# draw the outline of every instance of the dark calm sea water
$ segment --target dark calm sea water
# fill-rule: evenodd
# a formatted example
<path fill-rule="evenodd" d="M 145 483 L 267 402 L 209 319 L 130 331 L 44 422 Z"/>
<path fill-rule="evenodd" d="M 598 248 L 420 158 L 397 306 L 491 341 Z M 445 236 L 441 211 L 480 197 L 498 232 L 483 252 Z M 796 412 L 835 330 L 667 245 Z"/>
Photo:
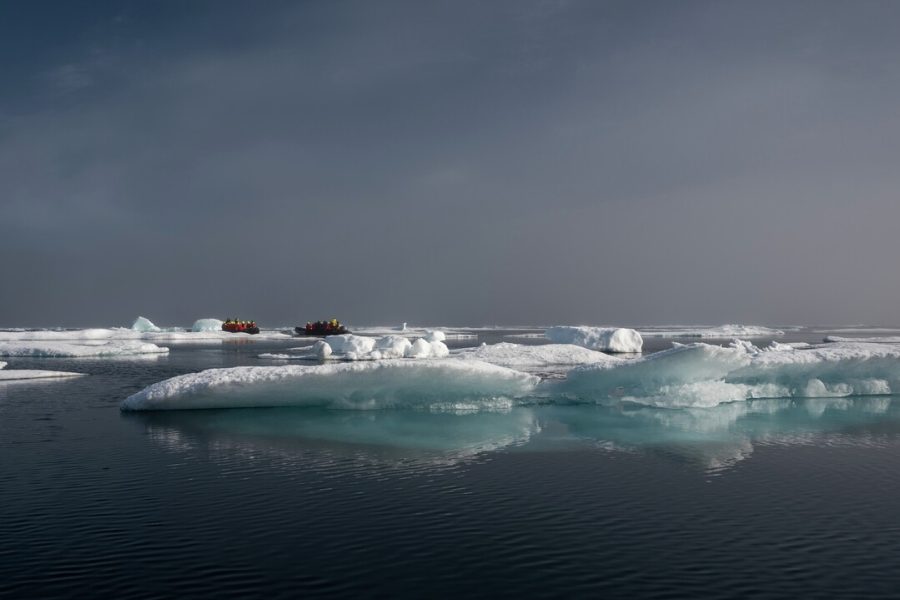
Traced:
<path fill-rule="evenodd" d="M 268 409 L 120 414 L 120 400 L 145 386 L 174 375 L 212 367 L 267 363 L 255 355 L 291 344 L 260 343 L 173 347 L 168 357 L 135 360 L 9 359 L 10 366 L 89 372 L 83 379 L 0 384 L 0 598 L 298 597 L 311 596 L 374 597 L 879 598 L 900 596 L 900 398 L 758 401 L 691 410 L 580 406 L 531 406 L 500 412 L 445 414 L 411 410 L 359 411 Z M 480 341 L 497 342 L 508 332 L 480 332 Z M 784 339 L 820 340 L 822 335 L 797 333 Z M 649 340 L 649 350 L 668 346 L 670 340 Z"/>

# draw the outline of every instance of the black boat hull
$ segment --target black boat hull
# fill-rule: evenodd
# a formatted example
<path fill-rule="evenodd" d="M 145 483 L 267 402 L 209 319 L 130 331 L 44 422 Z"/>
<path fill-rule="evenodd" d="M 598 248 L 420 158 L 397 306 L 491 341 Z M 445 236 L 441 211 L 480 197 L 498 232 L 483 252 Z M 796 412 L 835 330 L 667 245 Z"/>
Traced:
<path fill-rule="evenodd" d="M 298 326 L 294 328 L 296 334 L 300 336 L 315 337 L 324 337 L 332 335 L 339 335 L 352 333 L 344 327 L 337 329 L 330 330 L 320 329 L 316 329 L 306 330 L 305 327 Z"/>

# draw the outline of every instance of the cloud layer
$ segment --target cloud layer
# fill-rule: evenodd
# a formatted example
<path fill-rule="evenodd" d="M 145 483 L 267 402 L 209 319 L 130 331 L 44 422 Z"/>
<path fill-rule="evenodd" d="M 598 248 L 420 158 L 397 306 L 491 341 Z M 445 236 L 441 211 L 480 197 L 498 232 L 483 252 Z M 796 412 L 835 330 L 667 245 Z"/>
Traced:
<path fill-rule="evenodd" d="M 339 315 L 350 322 L 411 321 L 439 323 L 856 322 L 896 323 L 900 174 L 900 69 L 895 61 L 900 7 L 893 3 L 563 2 L 350 2 L 255 5 L 160 4 L 121 14 L 101 5 L 69 17 L 68 36 L 34 32 L 59 26 L 17 14 L 21 45 L 8 70 L 12 80 L 0 97 L 0 246 L 5 281 L 0 299 L 0 326 L 110 324 L 146 314 L 161 322 L 189 322 L 197 316 L 238 314 L 280 324 Z"/>

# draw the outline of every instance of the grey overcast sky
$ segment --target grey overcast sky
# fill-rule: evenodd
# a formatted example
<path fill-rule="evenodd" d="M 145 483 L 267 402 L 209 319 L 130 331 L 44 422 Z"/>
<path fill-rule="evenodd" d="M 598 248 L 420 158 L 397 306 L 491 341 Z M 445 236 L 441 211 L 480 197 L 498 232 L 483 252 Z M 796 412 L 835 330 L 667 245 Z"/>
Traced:
<path fill-rule="evenodd" d="M 335 316 L 351 323 L 491 324 L 733 322 L 783 324 L 844 323 L 900 324 L 900 2 L 884 1 L 420 1 L 325 0 L 314 2 L 4 2 L 0 17 L 0 326 L 127 325 L 139 314 L 165 325 L 188 324 L 198 317 L 236 315 L 274 325 Z"/>

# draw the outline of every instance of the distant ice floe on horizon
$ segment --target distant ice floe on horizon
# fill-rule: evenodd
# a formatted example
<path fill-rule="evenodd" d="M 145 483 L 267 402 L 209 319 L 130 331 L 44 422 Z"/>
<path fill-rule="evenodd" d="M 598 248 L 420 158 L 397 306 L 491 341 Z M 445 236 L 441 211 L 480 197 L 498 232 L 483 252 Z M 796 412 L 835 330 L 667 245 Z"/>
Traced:
<path fill-rule="evenodd" d="M 11 357 L 77 358 L 94 357 L 115 357 L 164 354 L 169 352 L 168 348 L 149 343 L 138 341 L 121 341 L 109 340 L 90 343 L 77 344 L 68 342 L 37 341 L 27 342 L 0 342 L 0 356 Z"/>
<path fill-rule="evenodd" d="M 453 411 L 478 410 L 511 406 L 513 398 L 532 392 L 540 379 L 529 374 L 481 362 L 453 360 L 415 361 L 394 359 L 382 361 L 348 362 L 311 366 L 241 367 L 208 370 L 176 377 L 152 385 L 125 399 L 121 406 L 122 410 L 159 410 L 296 406 L 353 409 L 416 408 Z"/>
<path fill-rule="evenodd" d="M 0 331 L 0 342 L 53 341 L 76 343 L 88 341 L 111 340 L 141 340 L 149 342 L 180 343 L 207 343 L 237 340 L 290 340 L 291 336 L 280 331 L 264 330 L 258 334 L 232 333 L 221 330 L 221 324 L 218 330 L 212 328 L 212 319 L 200 319 L 193 325 L 199 329 L 190 331 L 180 328 L 167 328 L 157 331 L 140 329 L 157 326 L 145 319 L 148 323 L 138 322 L 139 329 L 123 328 L 98 328 L 70 330 L 4 331 Z"/>
<path fill-rule="evenodd" d="M 622 328 L 579 326 L 554 326 L 545 330 L 545 337 L 552 342 L 563 344 L 572 344 L 595 350 L 619 353 L 638 353 L 642 351 L 643 341 L 640 333 L 633 329 Z"/>
<path fill-rule="evenodd" d="M 900 336 L 868 337 L 853 337 L 831 336 L 825 336 L 824 341 L 828 343 L 873 343 L 896 344 L 900 344 Z"/>
<path fill-rule="evenodd" d="M 777 337 L 782 336 L 786 333 L 782 330 L 759 326 L 735 324 L 726 324 L 719 326 L 701 326 L 669 327 L 665 326 L 657 327 L 642 327 L 638 329 L 642 336 L 647 337 L 678 338 L 695 338 L 748 339 L 764 337 Z"/>

